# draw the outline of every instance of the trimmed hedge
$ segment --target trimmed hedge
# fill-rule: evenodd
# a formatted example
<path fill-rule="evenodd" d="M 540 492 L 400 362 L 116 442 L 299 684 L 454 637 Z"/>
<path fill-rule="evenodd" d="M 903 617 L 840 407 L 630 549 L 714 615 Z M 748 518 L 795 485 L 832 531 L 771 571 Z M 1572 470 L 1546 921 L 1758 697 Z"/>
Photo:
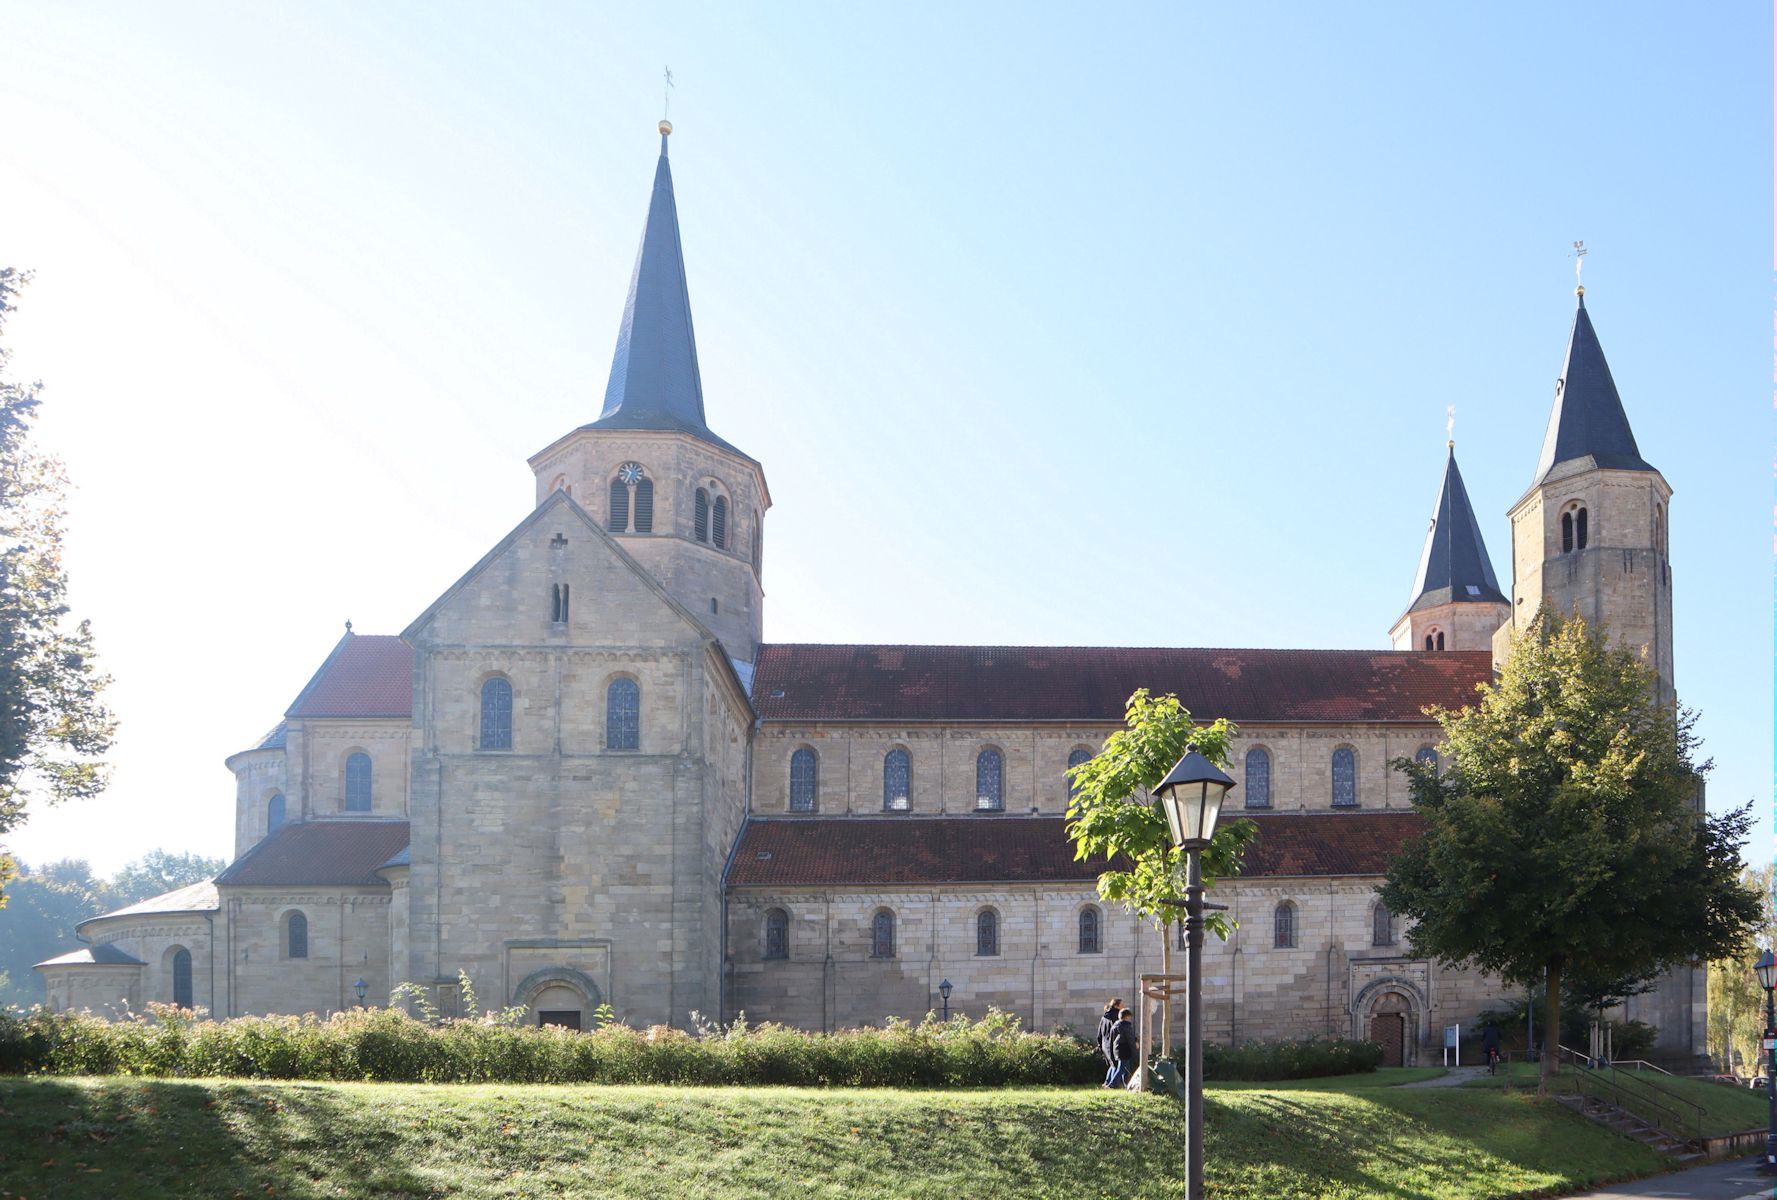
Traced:
<path fill-rule="evenodd" d="M 1251 1041 L 1235 1047 L 1206 1042 L 1203 1049 L 1205 1079 L 1212 1080 L 1264 1081 L 1309 1078 L 1370 1072 L 1381 1064 L 1383 1052 L 1381 1046 L 1367 1041 L 1316 1038 L 1290 1041 Z"/>
<path fill-rule="evenodd" d="M 1101 1081 L 1104 1067 L 1093 1050 L 1075 1038 L 1021 1031 L 1016 1017 L 996 1011 L 977 1023 L 960 1016 L 943 1023 L 929 1016 L 919 1025 L 892 1019 L 886 1027 L 813 1034 L 778 1025 L 703 1026 L 696 1035 L 660 1025 L 643 1031 L 612 1023 L 592 1033 L 462 1020 L 429 1024 L 392 1009 L 358 1009 L 322 1019 L 309 1015 L 200 1020 L 186 1011 L 156 1006 L 153 1015 L 114 1023 L 84 1013 L 0 1012 L 0 1074 L 176 1076 L 400 1082 L 557 1083 L 894 1087 L 1016 1086 L 1077 1084 Z"/>

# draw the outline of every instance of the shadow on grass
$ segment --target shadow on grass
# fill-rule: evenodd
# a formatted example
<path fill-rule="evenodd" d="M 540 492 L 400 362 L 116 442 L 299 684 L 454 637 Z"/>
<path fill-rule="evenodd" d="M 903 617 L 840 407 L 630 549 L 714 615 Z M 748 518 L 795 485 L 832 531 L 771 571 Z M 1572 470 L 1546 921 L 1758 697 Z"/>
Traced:
<path fill-rule="evenodd" d="M 82 1080 L 14 1077 L 0 1080 L 0 1196 L 65 1200 L 127 1196 L 134 1200 L 180 1197 L 293 1197 L 351 1195 L 383 1198 L 428 1197 L 440 1194 L 393 1163 L 367 1155 L 356 1139 L 343 1144 L 326 1134 L 352 1114 L 322 1089 L 196 1083 L 170 1080 Z M 315 1092 L 295 1103 L 295 1091 Z"/>

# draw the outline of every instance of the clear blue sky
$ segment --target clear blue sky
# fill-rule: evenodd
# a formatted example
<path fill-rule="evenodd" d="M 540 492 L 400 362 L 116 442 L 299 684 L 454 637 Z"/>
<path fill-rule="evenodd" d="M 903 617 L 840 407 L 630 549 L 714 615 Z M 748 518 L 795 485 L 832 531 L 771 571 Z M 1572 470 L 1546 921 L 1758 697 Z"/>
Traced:
<path fill-rule="evenodd" d="M 1586 240 L 1588 302 L 1645 456 L 1671 481 L 1678 689 L 1703 715 L 1715 806 L 1771 797 L 1771 10 L 1759 4 L 1145 6 L 1087 12 L 1079 5 L 49 5 L 0 1 L 0 261 L 38 270 L 12 333 L 17 369 L 49 386 L 43 434 L 76 479 L 68 549 L 78 607 L 94 619 L 123 721 L 115 788 L 100 802 L 39 815 L 14 841 L 30 860 L 82 853 L 107 868 L 153 845 L 227 852 L 233 786 L 220 761 L 271 726 L 351 617 L 360 631 L 397 632 L 530 509 L 528 455 L 597 413 L 651 178 L 664 63 L 673 66 L 673 161 L 711 426 L 765 463 L 775 500 L 765 540 L 769 639 L 1380 648 L 1405 602 L 1442 466 L 1446 405 L 1456 405 L 1458 453 L 1499 575 L 1509 577 L 1506 509 L 1530 482 L 1572 313 L 1572 240 Z"/>

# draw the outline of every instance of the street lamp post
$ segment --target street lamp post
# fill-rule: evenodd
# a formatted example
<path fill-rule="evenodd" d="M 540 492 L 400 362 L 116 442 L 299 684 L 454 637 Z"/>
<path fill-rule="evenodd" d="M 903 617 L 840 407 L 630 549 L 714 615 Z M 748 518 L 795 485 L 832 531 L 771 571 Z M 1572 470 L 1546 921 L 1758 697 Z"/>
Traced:
<path fill-rule="evenodd" d="M 1210 844 L 1222 803 L 1235 782 L 1191 746 L 1154 791 L 1167 819 L 1171 838 L 1186 855 L 1186 910 L 1187 982 L 1185 1019 L 1186 1059 L 1187 1200 L 1203 1200 L 1203 1099 L 1201 963 L 1205 921 L 1200 854 Z"/>
<path fill-rule="evenodd" d="M 942 1002 L 943 1012 L 943 1020 L 947 1022 L 949 1018 L 949 999 L 953 989 L 952 982 L 945 978 L 939 985 L 939 990 Z"/>
<path fill-rule="evenodd" d="M 361 977 L 354 981 L 353 986 L 360 1007 L 363 1007 L 368 987 L 367 981 Z"/>
<path fill-rule="evenodd" d="M 1768 1173 L 1777 1172 L 1777 1039 L 1777 1019 L 1773 1012 L 1773 988 L 1777 986 L 1777 956 L 1769 949 L 1765 949 L 1755 963 L 1755 971 L 1760 985 L 1766 993 L 1766 1021 L 1764 1035 L 1766 1045 L 1773 1047 L 1766 1053 L 1767 1133 L 1764 1170 Z"/>

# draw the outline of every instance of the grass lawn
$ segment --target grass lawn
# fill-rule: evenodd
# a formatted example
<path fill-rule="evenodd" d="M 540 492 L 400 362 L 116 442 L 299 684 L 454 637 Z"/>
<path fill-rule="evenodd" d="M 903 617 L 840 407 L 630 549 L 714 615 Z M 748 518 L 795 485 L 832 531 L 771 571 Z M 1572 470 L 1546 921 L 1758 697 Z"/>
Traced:
<path fill-rule="evenodd" d="M 1767 1102 L 1763 1094 L 1744 1087 L 1738 1088 L 1701 1079 L 1665 1075 L 1655 1072 L 1619 1071 L 1618 1075 L 1627 1079 L 1627 1087 L 1635 1090 L 1638 1079 L 1672 1092 L 1704 1108 L 1703 1133 L 1715 1135 L 1765 1128 L 1767 1120 Z M 1536 1088 L 1538 1079 L 1538 1065 L 1513 1063 L 1499 1076 L 1485 1076 L 1463 1083 L 1462 1088 L 1499 1088 L 1509 1079 L 1513 1087 Z"/>
<path fill-rule="evenodd" d="M 1212 1089 L 1284 1091 L 1343 1091 L 1397 1086 L 1436 1078 L 1447 1073 L 1444 1067 L 1413 1067 L 1409 1068 L 1380 1068 L 1370 1072 L 1294 1080 L 1253 1082 L 1245 1081 L 1214 1082 L 1208 1085 Z"/>
<path fill-rule="evenodd" d="M 1181 1110 L 1172 1099 L 1088 1090 L 904 1091 L 557 1086 L 450 1086 L 0 1077 L 0 1196 L 10 1200 L 194 1197 L 792 1197 L 803 1200 L 837 1197 L 1165 1197 L 1182 1195 Z M 1386 1197 L 1467 1200 L 1535 1194 L 1658 1171 L 1664 1163 L 1650 1151 L 1522 1091 L 1372 1087 L 1342 1091 L 1215 1089 L 1207 1113 L 1209 1192 L 1223 1200 Z"/>

